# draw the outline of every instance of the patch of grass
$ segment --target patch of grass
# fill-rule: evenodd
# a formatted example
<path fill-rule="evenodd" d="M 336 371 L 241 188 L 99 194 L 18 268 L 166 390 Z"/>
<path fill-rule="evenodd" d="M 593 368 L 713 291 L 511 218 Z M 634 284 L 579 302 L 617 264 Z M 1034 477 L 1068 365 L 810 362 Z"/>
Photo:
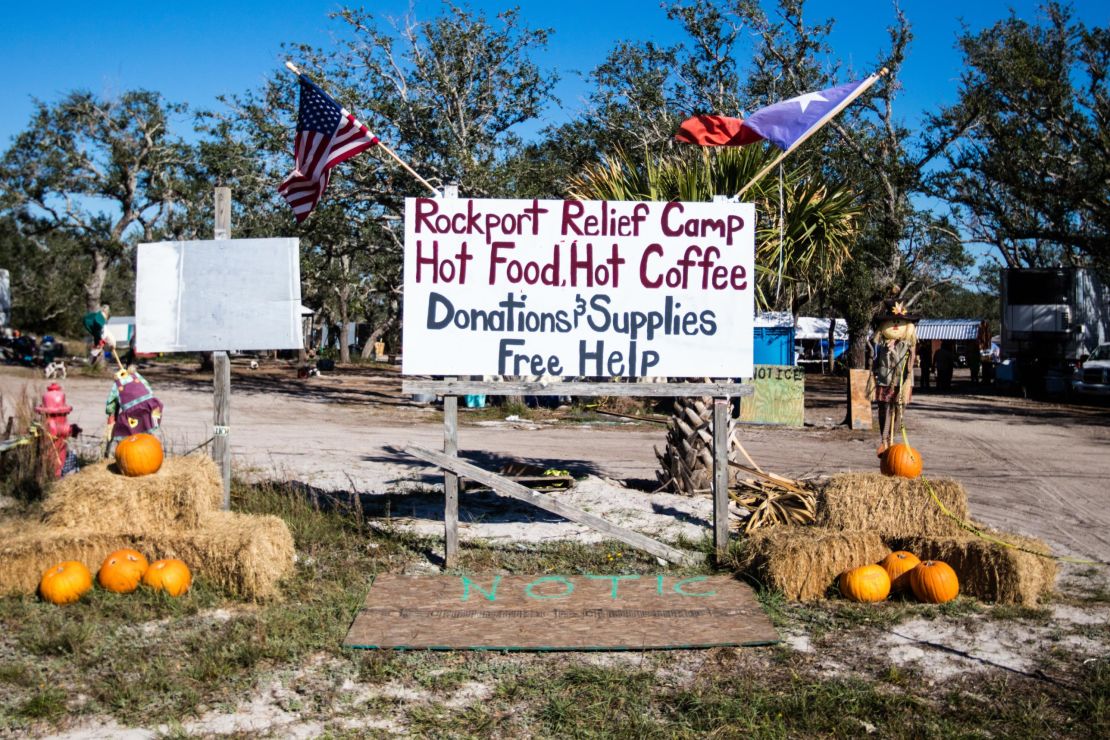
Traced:
<path fill-rule="evenodd" d="M 67 693 L 59 687 L 43 687 L 21 704 L 16 711 L 16 715 L 21 718 L 31 720 L 55 720 L 63 716 L 67 709 Z"/>
<path fill-rule="evenodd" d="M 988 618 L 999 621 L 1009 621 L 1013 620 L 1028 621 L 1045 624 L 1051 621 L 1053 616 L 1052 610 L 1044 607 L 1031 607 L 1018 605 L 996 604 L 984 610 Z"/>
<path fill-rule="evenodd" d="M 459 709 L 446 707 L 440 704 L 431 704 L 416 707 L 407 713 L 410 734 L 420 737 L 456 737 L 479 738 L 491 736 L 501 725 L 504 716 L 492 714 L 481 705 L 472 705 Z"/>
<path fill-rule="evenodd" d="M 357 672 L 357 679 L 363 683 L 373 685 L 385 683 L 403 676 L 404 672 L 397 657 L 398 653 L 391 650 L 361 650 L 352 652 L 351 659 Z"/>
<path fill-rule="evenodd" d="M 634 737 L 658 734 L 660 728 L 649 710 L 654 676 L 651 672 L 585 665 L 572 667 L 553 677 L 534 675 L 523 683 L 521 690 L 534 696 L 528 703 L 536 706 L 535 715 L 547 734 L 560 737 L 596 736 L 600 728 L 613 737 Z"/>
<path fill-rule="evenodd" d="M 1078 683 L 1080 689 L 1071 702 L 1071 706 L 1081 725 L 1089 728 L 1091 737 L 1110 737 L 1110 659 L 1103 657 L 1084 664 Z"/>
<path fill-rule="evenodd" d="M 35 677 L 33 672 L 27 665 L 11 662 L 4 662 L 0 664 L 0 683 L 26 687 L 33 686 L 35 682 Z"/>
<path fill-rule="evenodd" d="M 975 599 L 961 597 L 941 605 L 922 604 L 897 594 L 884 602 L 869 604 L 852 602 L 844 599 L 830 599 L 818 602 L 796 602 L 788 600 L 780 591 L 756 588 L 756 595 L 774 625 L 780 629 L 803 629 L 816 637 L 832 632 L 864 627 L 887 629 L 916 617 L 953 619 L 979 613 L 984 609 Z"/>

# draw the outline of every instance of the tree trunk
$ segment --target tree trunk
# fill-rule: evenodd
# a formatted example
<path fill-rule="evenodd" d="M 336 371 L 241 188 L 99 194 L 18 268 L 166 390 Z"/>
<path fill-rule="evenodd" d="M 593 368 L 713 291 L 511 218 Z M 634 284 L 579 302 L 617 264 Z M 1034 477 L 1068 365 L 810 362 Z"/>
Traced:
<path fill-rule="evenodd" d="M 858 369 L 868 367 L 870 358 L 870 338 L 866 327 L 862 328 L 855 328 L 849 327 L 849 367 Z"/>
<path fill-rule="evenodd" d="M 830 375 L 834 374 L 835 368 L 835 349 L 836 321 L 835 312 L 830 312 L 828 336 L 828 342 L 829 352 L 827 360 L 827 368 Z"/>
<path fill-rule="evenodd" d="M 373 354 L 374 344 L 390 331 L 396 322 L 396 314 L 382 323 L 371 332 L 361 352 L 362 359 L 369 359 Z"/>
<path fill-rule="evenodd" d="M 108 257 L 102 250 L 93 250 L 92 255 L 92 268 L 83 285 L 86 299 L 86 312 L 93 312 L 100 309 L 102 301 L 102 294 L 108 267 Z"/>
<path fill-rule="evenodd" d="M 350 364 L 350 349 L 348 339 L 348 325 L 349 321 L 348 308 L 348 301 L 341 295 L 339 309 L 340 318 L 339 337 L 339 361 L 343 364 Z"/>

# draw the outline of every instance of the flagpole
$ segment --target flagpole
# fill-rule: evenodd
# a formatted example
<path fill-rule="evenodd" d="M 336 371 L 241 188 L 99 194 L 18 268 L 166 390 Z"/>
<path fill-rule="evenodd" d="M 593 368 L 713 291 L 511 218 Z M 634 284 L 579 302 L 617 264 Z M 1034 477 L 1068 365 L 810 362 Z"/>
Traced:
<path fill-rule="evenodd" d="M 889 70 L 885 66 L 877 73 L 872 75 L 850 95 L 829 111 L 812 127 L 801 137 L 766 166 L 745 185 L 739 191 L 733 199 L 737 199 L 753 185 L 761 179 L 790 154 L 880 79 L 888 74 Z"/>
<path fill-rule="evenodd" d="M 438 196 L 439 192 L 435 187 L 422 177 L 397 155 L 391 148 L 386 145 L 379 139 L 375 144 L 388 154 L 408 172 L 434 194 Z M 299 77 L 304 73 L 293 63 L 287 60 L 284 65 L 291 71 Z"/>

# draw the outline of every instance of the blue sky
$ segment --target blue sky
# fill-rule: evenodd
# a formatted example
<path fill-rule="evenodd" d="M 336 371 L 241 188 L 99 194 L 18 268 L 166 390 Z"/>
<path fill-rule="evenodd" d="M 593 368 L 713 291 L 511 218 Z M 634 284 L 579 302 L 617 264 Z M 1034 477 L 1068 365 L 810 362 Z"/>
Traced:
<path fill-rule="evenodd" d="M 279 3 L 250 0 L 238 2 L 71 2 L 33 3 L 4 0 L 0 39 L 8 66 L 4 106 L 0 106 L 0 146 L 5 146 L 29 122 L 33 98 L 54 100 L 76 87 L 107 95 L 134 88 L 155 89 L 171 100 L 202 108 L 216 106 L 216 96 L 256 87 L 282 63 L 281 42 L 306 42 L 325 46 L 339 27 L 326 16 L 340 5 L 330 0 Z M 522 14 L 532 27 L 550 27 L 556 32 L 540 63 L 557 68 L 562 78 L 557 91 L 564 105 L 549 111 L 543 123 L 563 121 L 580 105 L 584 90 L 573 70 L 587 71 L 600 62 L 617 39 L 650 39 L 667 44 L 680 35 L 656 2 L 562 0 L 557 3 L 521 2 Z M 914 26 L 915 39 L 903 77 L 905 91 L 898 114 L 912 126 L 937 105 L 954 100 L 961 60 L 953 45 L 962 17 L 973 30 L 988 26 L 1014 8 L 1019 16 L 1033 18 L 1037 2 L 903 0 L 902 6 Z M 810 1 L 810 19 L 836 18 L 832 42 L 835 55 L 859 71 L 870 71 L 894 14 L 887 0 Z M 378 13 L 399 17 L 412 8 L 420 18 L 440 11 L 441 3 L 429 0 L 402 1 L 384 0 L 372 4 Z M 1105 3 L 1086 0 L 1075 4 L 1077 15 L 1088 23 L 1105 25 L 1110 14 Z M 509 4 L 480 0 L 470 6 L 493 12 Z"/>

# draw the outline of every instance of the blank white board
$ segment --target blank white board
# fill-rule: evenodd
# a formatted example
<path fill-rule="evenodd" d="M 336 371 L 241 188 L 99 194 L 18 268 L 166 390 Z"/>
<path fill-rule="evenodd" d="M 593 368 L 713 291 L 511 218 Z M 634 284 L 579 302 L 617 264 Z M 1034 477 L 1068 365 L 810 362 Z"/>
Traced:
<path fill-rule="evenodd" d="M 292 349 L 302 348 L 299 244 L 296 238 L 156 242 L 138 245 L 136 285 L 136 348 L 141 353 L 169 352 Z"/>

